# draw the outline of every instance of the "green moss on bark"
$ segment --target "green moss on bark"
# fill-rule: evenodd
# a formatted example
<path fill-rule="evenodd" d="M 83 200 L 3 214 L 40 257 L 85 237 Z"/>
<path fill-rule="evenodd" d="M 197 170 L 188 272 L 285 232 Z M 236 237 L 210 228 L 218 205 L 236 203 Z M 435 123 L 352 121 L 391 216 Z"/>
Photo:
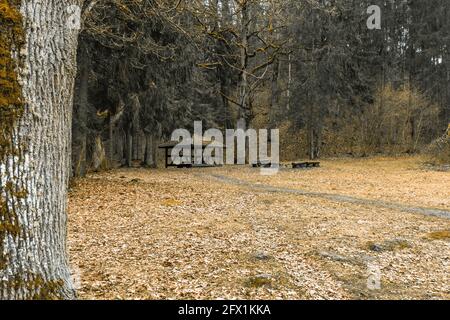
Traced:
<path fill-rule="evenodd" d="M 18 52 L 24 41 L 24 34 L 22 18 L 19 10 L 20 0 L 0 0 L 0 24 L 2 28 L 0 35 L 0 116 L 2 120 L 11 120 L 6 124 L 10 125 L 23 111 L 23 105 L 21 88 L 18 79 L 17 73 L 18 63 L 17 59 L 13 59 L 13 51 Z M 4 126 L 4 122 L 2 122 L 2 132 L 10 128 Z"/>
<path fill-rule="evenodd" d="M 28 295 L 23 298 L 29 300 L 58 300 L 63 299 L 62 292 L 63 287 L 64 283 L 62 280 L 56 280 L 46 281 L 42 276 L 30 273 L 23 275 L 17 275 L 10 280 L 1 282 L 0 288 L 5 289 L 9 292 L 24 292 Z"/>
<path fill-rule="evenodd" d="M 19 8 L 21 0 L 0 0 L 0 24 L 1 28 L 0 37 L 0 163 L 4 162 L 8 156 L 18 154 L 13 142 L 13 133 L 19 118 L 21 117 L 24 111 L 24 106 L 21 87 L 18 78 L 17 72 L 20 62 L 15 56 L 19 56 L 20 49 L 24 44 L 24 36 L 23 23 Z M 20 232 L 19 220 L 11 205 L 10 207 L 6 199 L 16 199 L 24 196 L 27 192 L 14 190 L 12 185 L 8 183 L 3 188 L 0 184 L 0 270 L 4 269 L 7 264 L 8 257 L 4 250 L 4 244 L 5 238 L 9 235 L 14 236 L 18 236 Z"/>

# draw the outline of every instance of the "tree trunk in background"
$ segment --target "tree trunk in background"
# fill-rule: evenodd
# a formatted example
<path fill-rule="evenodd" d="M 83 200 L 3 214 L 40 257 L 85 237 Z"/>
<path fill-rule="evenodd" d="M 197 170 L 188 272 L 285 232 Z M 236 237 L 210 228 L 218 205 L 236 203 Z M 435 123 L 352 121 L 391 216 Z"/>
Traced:
<path fill-rule="evenodd" d="M 275 126 L 276 120 L 275 118 L 278 111 L 278 107 L 279 95 L 280 91 L 278 83 L 279 74 L 280 62 L 278 58 L 276 58 L 272 66 L 273 71 L 271 83 L 271 96 L 270 100 L 269 121 L 269 125 L 271 129 Z"/>
<path fill-rule="evenodd" d="M 128 125 L 127 150 L 127 165 L 130 167 L 134 165 L 132 161 L 139 158 L 139 134 L 141 130 L 140 127 L 140 119 L 139 117 L 141 106 L 138 94 L 134 93 L 129 93 L 128 98 L 130 109 L 130 117 Z"/>
<path fill-rule="evenodd" d="M 249 13 L 248 0 L 243 0 L 241 7 L 241 19 L 240 23 L 241 25 L 240 38 L 241 42 L 240 53 L 240 64 L 241 72 L 240 76 L 239 93 L 239 103 L 240 105 L 238 118 L 245 120 L 245 128 L 249 125 L 250 112 L 248 102 L 248 98 L 249 94 L 247 69 L 248 65 L 248 58 L 247 54 L 248 46 L 248 31 L 250 20 Z"/>
<path fill-rule="evenodd" d="M 109 142 L 108 145 L 108 167 L 111 168 L 115 167 L 118 160 L 115 156 L 119 155 L 123 156 L 123 136 L 118 134 L 117 133 L 118 124 L 120 121 L 124 112 L 124 108 L 125 108 L 124 104 L 122 100 L 120 100 L 114 115 L 111 110 L 109 110 L 108 129 Z M 123 157 L 120 160 L 121 163 L 123 161 Z"/>
<path fill-rule="evenodd" d="M 416 137 L 416 122 L 415 115 L 413 109 L 413 98 L 412 94 L 414 89 L 413 76 L 414 68 L 415 50 L 413 46 L 412 46 L 410 50 L 410 63 L 409 76 L 408 83 L 409 81 L 408 104 L 408 108 L 410 113 L 410 117 L 409 120 L 411 129 L 410 130 L 410 140 L 405 137 L 403 138 L 405 145 L 408 141 L 414 141 Z M 415 150 L 410 149 L 412 150 L 407 150 L 410 152 L 414 152 Z M 412 148 L 412 143 L 410 143 L 410 148 Z"/>
<path fill-rule="evenodd" d="M 289 110 L 290 110 L 291 97 L 291 93 L 292 75 L 292 56 L 290 53 L 288 56 L 288 74 L 287 93 L 287 104 L 286 109 Z"/>
<path fill-rule="evenodd" d="M 126 164 L 128 167 L 132 167 L 133 145 L 133 133 L 131 127 L 127 129 L 126 138 Z"/>
<path fill-rule="evenodd" d="M 73 129 L 72 158 L 73 176 L 77 177 L 81 177 L 85 176 L 87 168 L 86 160 L 87 136 L 88 99 L 88 92 L 89 70 L 90 70 L 89 63 L 89 57 L 87 53 L 87 49 L 83 46 L 79 48 L 79 65 L 81 66 L 79 72 L 79 78 L 78 103 L 74 105 L 74 123 L 76 124 Z"/>
<path fill-rule="evenodd" d="M 75 293 L 71 279 L 66 249 L 67 191 L 70 169 L 71 126 L 74 79 L 76 74 L 76 54 L 78 29 L 73 28 L 69 21 L 72 12 L 67 10 L 69 6 L 80 4 L 73 0 L 48 0 L 43 5 L 41 0 L 27 0 L 20 8 L 23 18 L 25 47 L 21 51 L 21 63 L 18 72 L 23 100 L 23 112 L 14 123 L 13 129 L 8 132 L 8 128 L 1 127 L 2 134 L 11 137 L 11 149 L 2 149 L 0 162 L 0 299 L 29 299 L 74 298 Z M 22 29 L 22 22 L 15 22 L 16 29 Z M 7 6 L 21 1 L 5 1 Z M 7 26 L 1 21 L 2 33 Z M 0 19 L 4 20 L 3 12 L 0 12 Z"/>
<path fill-rule="evenodd" d="M 154 142 L 154 138 L 152 134 L 146 133 L 145 136 L 146 143 L 145 150 L 144 161 L 144 165 L 147 167 L 151 167 L 151 168 L 155 167 L 155 160 L 154 156 L 155 154 L 154 149 L 155 147 Z"/>
<path fill-rule="evenodd" d="M 315 143 L 314 134 L 314 129 L 312 125 L 312 123 L 309 124 L 308 133 L 308 138 L 309 152 L 309 156 L 310 160 L 314 160 L 314 154 L 315 146 L 314 141 Z"/>
<path fill-rule="evenodd" d="M 445 45 L 446 54 L 444 54 L 445 59 L 446 71 L 446 100 L 444 103 L 444 111 L 445 121 L 448 123 L 443 124 L 447 126 L 448 133 L 450 136 L 450 37 L 449 33 L 450 27 L 450 10 L 444 10 L 447 23 L 446 24 L 447 35 Z"/>
<path fill-rule="evenodd" d="M 132 160 L 138 160 L 139 158 L 139 153 L 140 141 L 139 134 L 135 132 L 133 132 L 132 149 L 133 150 L 132 155 Z"/>
<path fill-rule="evenodd" d="M 101 136 L 100 136 L 95 137 L 94 151 L 92 155 L 92 166 L 91 168 L 96 172 L 107 169 L 107 164 L 106 153 L 104 145 Z"/>
<path fill-rule="evenodd" d="M 231 81 L 226 70 L 221 70 L 221 92 L 223 93 L 222 97 L 222 101 L 224 110 L 223 123 L 224 128 L 229 129 L 233 128 L 234 124 L 232 122 L 232 118 L 230 106 L 230 102 L 227 97 L 231 95 L 230 93 Z M 221 12 L 223 21 L 225 25 L 229 25 L 232 20 L 232 16 L 230 8 L 229 0 L 221 0 Z M 229 54 L 228 50 L 225 45 L 221 42 L 219 42 L 218 45 L 220 49 L 219 53 Z"/>
<path fill-rule="evenodd" d="M 115 157 L 114 138 L 114 124 L 113 117 L 110 110 L 109 114 L 108 123 L 108 138 L 109 136 L 108 145 L 108 168 L 112 168 L 115 162 L 114 155 Z"/>
<path fill-rule="evenodd" d="M 314 150 L 313 159 L 318 159 L 320 158 L 322 142 L 322 126 L 320 123 L 316 125 L 315 132 L 315 137 L 314 135 L 315 141 L 314 146 L 315 146 Z"/>
<path fill-rule="evenodd" d="M 231 21 L 232 20 L 230 7 L 229 0 L 221 0 L 222 7 L 221 5 L 222 16 L 225 24 L 229 24 Z"/>
<path fill-rule="evenodd" d="M 446 65 L 446 101 L 444 101 L 444 113 L 445 121 L 448 122 L 443 124 L 446 125 L 450 127 L 450 48 L 449 48 L 447 48 Z M 449 47 L 450 47 L 450 43 L 449 42 Z"/>

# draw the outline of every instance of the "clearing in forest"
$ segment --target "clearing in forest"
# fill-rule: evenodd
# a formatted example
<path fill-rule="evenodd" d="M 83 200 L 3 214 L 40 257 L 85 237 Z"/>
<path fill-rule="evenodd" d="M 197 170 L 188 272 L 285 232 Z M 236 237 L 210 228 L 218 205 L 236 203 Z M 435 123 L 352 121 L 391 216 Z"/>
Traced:
<path fill-rule="evenodd" d="M 146 170 L 142 169 L 121 170 L 91 175 L 76 182 L 70 193 L 69 242 L 71 261 L 80 278 L 80 299 L 325 299 L 403 299 L 407 298 L 450 299 L 449 263 L 450 252 L 450 173 L 423 168 L 418 158 L 377 158 L 324 161 L 321 168 L 309 170 L 283 170 L 276 176 L 260 176 L 259 170 L 241 166 L 201 169 Z"/>

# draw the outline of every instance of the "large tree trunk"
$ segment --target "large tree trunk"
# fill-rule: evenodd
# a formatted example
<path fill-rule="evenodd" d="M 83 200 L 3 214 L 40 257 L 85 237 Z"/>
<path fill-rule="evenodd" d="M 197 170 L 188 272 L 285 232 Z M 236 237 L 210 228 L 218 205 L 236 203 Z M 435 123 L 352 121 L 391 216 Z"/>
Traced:
<path fill-rule="evenodd" d="M 76 53 L 78 29 L 75 21 L 71 20 L 79 7 L 70 7 L 79 3 L 74 0 L 29 0 L 20 4 L 20 11 L 23 19 L 12 19 L 8 26 L 5 22 L 5 13 L 0 11 L 1 35 L 21 34 L 25 43 L 17 59 L 17 41 L 13 39 L 9 48 L 13 55 L 21 88 L 22 104 L 14 106 L 16 111 L 22 108 L 22 112 L 15 112 L 15 119 L 3 111 L 9 106 L 0 105 L 1 126 L 0 131 L 2 137 L 10 138 L 10 144 L 2 146 L 0 154 L 0 299 L 31 299 L 74 298 L 75 294 L 70 274 L 66 248 L 67 190 L 70 168 L 71 125 L 73 87 L 76 70 Z M 10 13 L 18 13 L 14 6 L 21 2 L 17 0 L 6 0 L 6 6 Z M 5 119 L 9 122 L 9 126 L 3 126 Z M 9 29 L 4 33 L 3 27 Z"/>

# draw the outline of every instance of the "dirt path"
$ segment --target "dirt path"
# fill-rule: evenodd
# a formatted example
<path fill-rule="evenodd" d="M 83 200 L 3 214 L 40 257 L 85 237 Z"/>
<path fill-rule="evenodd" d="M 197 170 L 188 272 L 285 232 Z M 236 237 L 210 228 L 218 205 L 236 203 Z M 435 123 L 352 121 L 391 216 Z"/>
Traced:
<path fill-rule="evenodd" d="M 269 185 L 264 185 L 250 182 L 218 174 L 209 176 L 223 182 L 243 186 L 256 190 L 274 193 L 284 193 L 326 199 L 343 203 L 347 203 L 371 206 L 388 209 L 392 209 L 404 212 L 450 219 L 450 210 L 446 210 L 412 206 L 405 205 L 403 204 L 378 200 L 365 199 L 346 195 L 325 193 L 311 192 L 287 188 L 283 188 Z"/>

